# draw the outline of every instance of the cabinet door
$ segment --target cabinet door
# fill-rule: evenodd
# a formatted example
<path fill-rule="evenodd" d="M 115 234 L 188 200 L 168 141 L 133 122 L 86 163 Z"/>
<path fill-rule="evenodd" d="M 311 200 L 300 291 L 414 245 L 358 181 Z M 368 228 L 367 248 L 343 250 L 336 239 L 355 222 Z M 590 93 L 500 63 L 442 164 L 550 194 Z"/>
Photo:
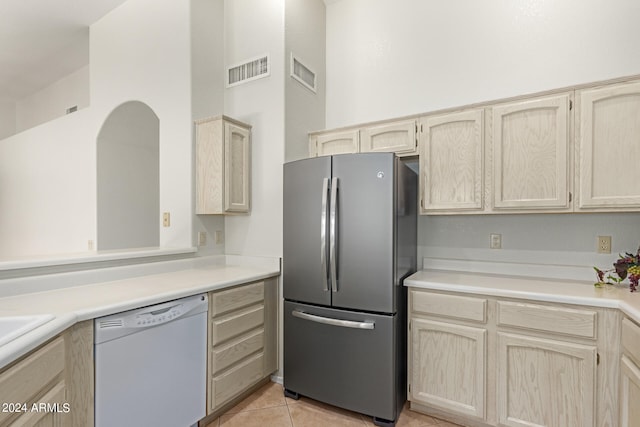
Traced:
<path fill-rule="evenodd" d="M 196 122 L 196 214 L 221 214 L 223 210 L 222 202 L 223 198 L 223 184 L 224 180 L 223 167 L 224 148 L 223 139 L 223 122 L 219 119 L 205 119 Z"/>
<path fill-rule="evenodd" d="M 65 406 L 66 401 L 65 386 L 64 380 L 57 384 L 43 396 L 36 400 L 39 410 L 33 410 L 22 415 L 13 425 L 19 425 L 25 427 L 62 427 L 71 426 L 70 419 L 70 415 L 66 415 L 73 409 L 69 406 Z"/>
<path fill-rule="evenodd" d="M 506 209 L 549 209 L 560 210 L 569 208 L 570 168 L 570 93 L 552 97 L 505 104 L 492 107 L 492 129 L 491 138 L 493 173 L 493 208 L 497 210 Z"/>
<path fill-rule="evenodd" d="M 421 213 L 445 210 L 482 210 L 483 203 L 483 110 L 471 110 L 462 112 L 436 116 L 425 117 L 421 119 L 420 191 L 422 196 Z"/>
<path fill-rule="evenodd" d="M 596 378 L 595 373 L 596 347 L 526 336 L 498 333 L 497 390 L 498 420 L 500 426 L 523 427 L 541 426 L 552 427 L 595 427 L 595 398 Z"/>
<path fill-rule="evenodd" d="M 477 328 L 416 318 L 411 319 L 411 385 L 410 400 L 418 403 L 422 403 L 461 414 L 484 418 L 485 414 L 485 364 L 486 329 Z"/>
<path fill-rule="evenodd" d="M 400 155 L 409 155 L 416 154 L 416 124 L 415 120 L 407 120 L 405 121 L 391 123 L 368 127 L 361 130 L 361 141 L 360 152 L 394 152 Z"/>
<path fill-rule="evenodd" d="M 640 82 L 635 82 L 579 91 L 579 135 L 578 139 L 579 161 L 579 209 L 591 209 L 640 208 L 640 128 Z"/>
<path fill-rule="evenodd" d="M 621 361 L 620 392 L 620 413 L 621 427 L 640 427 L 640 369 L 627 357 L 623 356 Z"/>
<path fill-rule="evenodd" d="M 352 130 L 328 133 L 315 136 L 316 146 L 316 156 L 321 156 L 338 154 L 355 153 L 359 152 L 359 130 Z"/>
<path fill-rule="evenodd" d="M 244 128 L 225 122 L 225 185 L 224 190 L 225 212 L 248 212 L 250 207 L 249 205 L 250 195 L 250 131 Z"/>

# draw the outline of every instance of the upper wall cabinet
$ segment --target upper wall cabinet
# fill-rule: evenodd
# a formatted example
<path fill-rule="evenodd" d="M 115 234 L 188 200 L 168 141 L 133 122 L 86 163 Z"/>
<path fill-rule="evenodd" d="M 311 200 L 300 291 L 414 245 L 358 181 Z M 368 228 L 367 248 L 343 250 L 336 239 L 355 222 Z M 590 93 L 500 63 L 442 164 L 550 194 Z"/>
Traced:
<path fill-rule="evenodd" d="M 397 122 L 389 123 L 368 127 L 361 129 L 361 152 L 394 152 L 399 155 L 404 154 L 415 154 L 417 145 L 416 128 L 416 124 L 415 120 L 406 120 Z"/>
<path fill-rule="evenodd" d="M 540 209 L 561 211 L 570 209 L 571 167 L 571 128 L 572 122 L 570 112 L 571 92 L 555 96 L 521 101 L 493 106 L 489 109 L 491 116 L 490 154 L 492 162 L 492 176 L 493 210 L 535 210 Z"/>
<path fill-rule="evenodd" d="M 636 81 L 577 91 L 579 125 L 577 129 L 578 171 L 577 171 L 579 210 L 637 210 L 640 206 L 640 139 L 640 82 Z"/>
<path fill-rule="evenodd" d="M 309 145 L 310 157 L 339 154 L 365 152 L 394 152 L 400 156 L 417 155 L 416 120 L 410 119 L 372 125 L 364 127 L 345 130 L 326 131 L 309 134 Z"/>
<path fill-rule="evenodd" d="M 249 212 L 250 206 L 250 138 L 251 126 L 224 116 L 196 120 L 196 214 L 222 214 L 245 213 Z"/>
<path fill-rule="evenodd" d="M 311 157 L 339 154 L 355 153 L 359 152 L 359 130 L 355 129 L 356 130 L 350 130 L 310 135 L 310 153 Z"/>
<path fill-rule="evenodd" d="M 420 119 L 420 177 L 421 213 L 426 213 L 450 210 L 460 210 L 477 211 L 483 209 L 483 144 L 484 138 L 483 109 L 475 109 L 456 113 L 424 117 Z"/>

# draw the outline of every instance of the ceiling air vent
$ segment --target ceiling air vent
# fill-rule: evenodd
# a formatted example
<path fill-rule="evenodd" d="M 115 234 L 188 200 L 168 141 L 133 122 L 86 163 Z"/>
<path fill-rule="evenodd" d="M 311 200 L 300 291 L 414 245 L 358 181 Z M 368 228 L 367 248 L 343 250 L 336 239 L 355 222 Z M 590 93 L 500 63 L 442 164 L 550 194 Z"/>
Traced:
<path fill-rule="evenodd" d="M 227 69 L 227 87 L 235 86 L 250 81 L 269 76 L 270 74 L 269 55 L 263 55 L 263 56 L 250 60 L 241 64 L 232 66 Z"/>
<path fill-rule="evenodd" d="M 292 78 L 293 78 L 312 91 L 316 93 L 316 74 L 310 69 L 306 66 L 296 57 L 291 53 L 291 67 L 290 74 Z"/>

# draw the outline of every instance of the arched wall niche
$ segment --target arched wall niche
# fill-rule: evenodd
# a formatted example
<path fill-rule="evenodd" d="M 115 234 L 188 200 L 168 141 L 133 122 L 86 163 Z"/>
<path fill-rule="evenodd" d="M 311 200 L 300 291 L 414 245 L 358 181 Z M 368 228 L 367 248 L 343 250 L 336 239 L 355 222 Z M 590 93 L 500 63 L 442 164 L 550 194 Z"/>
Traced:
<path fill-rule="evenodd" d="M 160 238 L 159 187 L 159 119 L 152 109 L 145 103 L 138 101 L 129 101 L 118 106 L 109 114 L 98 133 L 96 153 L 97 161 L 97 250 L 108 250 L 158 247 Z"/>

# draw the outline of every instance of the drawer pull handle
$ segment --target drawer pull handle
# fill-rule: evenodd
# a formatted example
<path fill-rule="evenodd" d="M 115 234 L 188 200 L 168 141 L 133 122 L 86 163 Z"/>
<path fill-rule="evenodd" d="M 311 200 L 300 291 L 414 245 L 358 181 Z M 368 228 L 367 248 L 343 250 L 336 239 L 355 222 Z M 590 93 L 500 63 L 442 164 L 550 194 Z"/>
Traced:
<path fill-rule="evenodd" d="M 335 326 L 359 329 L 364 329 L 371 330 L 375 328 L 375 322 L 369 321 L 364 321 L 364 322 L 330 318 L 307 313 L 302 311 L 297 310 L 293 310 L 292 315 L 299 318 L 319 323 Z"/>

